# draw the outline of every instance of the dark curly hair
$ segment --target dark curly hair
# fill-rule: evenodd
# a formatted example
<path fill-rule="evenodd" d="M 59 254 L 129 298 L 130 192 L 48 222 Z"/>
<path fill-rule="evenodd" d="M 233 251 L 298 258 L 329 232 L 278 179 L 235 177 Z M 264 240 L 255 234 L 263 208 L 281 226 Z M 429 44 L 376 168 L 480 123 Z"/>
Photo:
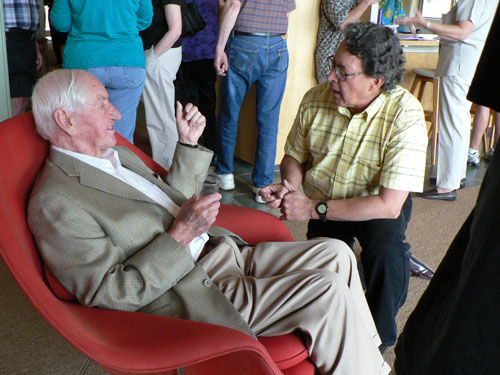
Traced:
<path fill-rule="evenodd" d="M 368 22 L 360 22 L 356 23 L 348 24 L 343 33 L 347 46 L 348 51 L 362 60 L 362 65 L 364 73 L 369 76 L 379 78 L 384 78 L 385 81 L 380 91 L 388 91 L 392 89 L 401 82 L 404 74 L 406 61 L 399 40 L 392 30 L 384 26 Z"/>

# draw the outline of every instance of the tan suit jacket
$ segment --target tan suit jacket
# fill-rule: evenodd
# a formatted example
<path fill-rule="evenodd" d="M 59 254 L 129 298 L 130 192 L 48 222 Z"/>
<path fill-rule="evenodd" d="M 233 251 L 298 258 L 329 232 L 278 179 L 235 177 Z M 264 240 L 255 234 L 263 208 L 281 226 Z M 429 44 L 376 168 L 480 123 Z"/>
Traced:
<path fill-rule="evenodd" d="M 222 325 L 241 330 L 252 335 L 252 331 L 234 307 L 213 283 L 202 267 L 194 263 L 188 250 L 184 248 L 167 233 L 175 218 L 166 209 L 127 184 L 75 158 L 52 149 L 50 155 L 35 186 L 29 202 L 28 221 L 44 261 L 58 279 L 83 305 L 120 310 L 136 311 L 201 321 Z M 137 173 L 158 186 L 179 206 L 194 193 L 194 176 L 207 170 L 212 156 L 211 152 L 203 148 L 194 149 L 178 145 L 166 183 L 145 166 L 139 158 L 126 148 L 116 147 L 123 166 Z M 222 228 L 212 227 L 208 233 L 215 236 L 232 234 Z"/>

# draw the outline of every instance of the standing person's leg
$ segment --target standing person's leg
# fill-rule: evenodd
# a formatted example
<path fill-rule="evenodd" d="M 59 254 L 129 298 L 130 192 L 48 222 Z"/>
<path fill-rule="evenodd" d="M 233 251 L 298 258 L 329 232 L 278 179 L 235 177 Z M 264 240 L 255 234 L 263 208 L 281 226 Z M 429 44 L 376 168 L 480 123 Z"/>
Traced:
<path fill-rule="evenodd" d="M 497 146 L 498 141 L 500 137 L 500 114 L 499 112 L 495 112 L 495 134 L 493 144 L 493 148 L 496 148 Z"/>
<path fill-rule="evenodd" d="M 484 106 L 478 105 L 475 112 L 473 123 L 473 128 L 469 146 L 467 163 L 470 165 L 476 166 L 480 164 L 479 146 L 484 133 L 488 125 L 490 117 L 490 109 Z"/>
<path fill-rule="evenodd" d="M 201 60 L 185 63 L 186 66 L 189 71 L 190 80 L 196 85 L 198 93 L 198 106 L 200 111 L 206 118 L 206 126 L 201 139 L 201 143 L 206 147 L 214 151 L 216 147 L 216 118 L 215 114 L 216 108 L 216 93 L 215 86 L 217 78 L 213 59 L 203 59 Z"/>
<path fill-rule="evenodd" d="M 444 192 L 459 189 L 461 179 L 466 176 L 467 157 L 467 153 L 470 137 L 470 128 L 471 124 L 470 111 L 471 102 L 466 99 L 469 86 L 464 80 L 457 76 L 441 77 L 439 104 L 439 135 L 438 150 L 437 173 L 437 184 L 438 192 Z"/>
<path fill-rule="evenodd" d="M 35 84 L 37 77 L 36 61 L 37 57 L 35 35 L 23 30 L 16 29 L 5 33 L 6 39 L 6 46 L 9 80 L 11 103 L 11 108 L 12 116 L 16 116 L 26 111 L 29 104 L 33 85 Z"/>
<path fill-rule="evenodd" d="M 273 179 L 275 163 L 280 109 L 285 89 L 289 59 L 286 41 L 279 36 L 266 39 L 267 45 L 267 56 L 264 67 L 256 83 L 256 102 L 257 114 L 256 118 L 258 133 L 252 180 L 255 187 L 260 188 L 273 183 Z"/>
<path fill-rule="evenodd" d="M 263 243 L 253 247 L 249 246 L 239 249 L 233 241 L 226 238 L 199 262 L 225 295 L 235 306 L 257 335 L 267 336 L 285 334 L 299 329 L 308 335 L 308 346 L 312 357 L 322 374 L 387 374 L 390 370 L 377 348 L 380 341 L 365 300 L 352 253 L 342 241 L 322 239 L 292 243 Z"/>
<path fill-rule="evenodd" d="M 67 39 L 69 32 L 60 32 L 54 28 L 50 20 L 50 15 L 52 10 L 53 2 L 52 0 L 49 4 L 49 9 L 48 16 L 50 32 L 53 49 L 58 65 L 62 65 L 63 61 L 62 55 L 63 49 Z"/>
<path fill-rule="evenodd" d="M 229 39 L 226 49 L 229 67 L 225 77 L 221 77 L 219 89 L 220 101 L 220 109 L 217 121 L 217 145 L 216 143 L 217 154 L 216 172 L 220 175 L 225 175 L 233 173 L 234 165 L 234 153 L 236 142 L 239 116 L 242 103 L 253 82 L 255 81 L 254 72 L 259 53 L 259 47 L 254 43 L 247 42 L 260 37 L 235 36 Z"/>
<path fill-rule="evenodd" d="M 133 137 L 136 125 L 136 121 L 137 107 L 144 87 L 145 77 L 146 76 L 145 69 L 136 67 L 109 66 L 111 67 L 93 68 L 85 69 L 90 73 L 97 77 L 106 88 L 109 95 L 108 101 L 117 108 L 121 115 L 121 120 L 115 122 L 114 129 L 131 143 L 134 143 Z"/>
<path fill-rule="evenodd" d="M 408 197 L 402 208 L 400 216 L 396 219 L 378 219 L 358 223 L 356 236 L 362 246 L 361 261 L 363 265 L 364 279 L 366 286 L 366 298 L 383 344 L 387 347 L 395 344 L 397 336 L 397 328 L 395 319 L 399 309 L 406 299 L 410 274 L 410 246 L 406 241 L 405 235 L 412 209 L 412 203 L 411 196 Z"/>
<path fill-rule="evenodd" d="M 170 167 L 178 138 L 175 116 L 175 92 L 174 81 L 182 59 L 182 47 L 172 48 L 159 57 L 154 54 L 154 46 L 145 52 L 146 64 L 146 80 L 143 95 L 147 128 L 152 150 L 152 155 L 154 160 L 167 169 Z"/>

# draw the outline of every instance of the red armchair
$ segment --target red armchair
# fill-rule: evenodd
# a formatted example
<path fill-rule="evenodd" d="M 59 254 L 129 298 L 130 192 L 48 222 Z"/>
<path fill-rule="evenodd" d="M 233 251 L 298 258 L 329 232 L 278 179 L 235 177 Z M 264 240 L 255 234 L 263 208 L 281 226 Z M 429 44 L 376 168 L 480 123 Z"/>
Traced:
<path fill-rule="evenodd" d="M 181 367 L 185 374 L 221 374 L 230 369 L 231 373 L 265 375 L 269 374 L 312 375 L 315 369 L 301 340 L 292 334 L 256 340 L 239 331 L 216 325 L 144 314 L 83 307 L 75 302 L 56 297 L 50 286 L 61 297 L 68 292 L 45 270 L 26 222 L 27 201 L 36 175 L 41 168 L 48 152 L 48 143 L 36 134 L 32 114 L 27 113 L 0 123 L 1 154 L 0 159 L 0 252 L 5 263 L 26 296 L 36 310 L 58 333 L 78 350 L 111 374 L 176 374 Z M 292 240 L 291 235 L 286 226 L 273 216 L 264 212 L 241 207 L 223 205 L 216 223 L 235 232 L 250 242 Z M 137 148 L 118 136 L 119 143 L 130 148 L 158 173 L 165 174 L 164 170 Z M 253 224 L 249 232 L 249 220 Z"/>

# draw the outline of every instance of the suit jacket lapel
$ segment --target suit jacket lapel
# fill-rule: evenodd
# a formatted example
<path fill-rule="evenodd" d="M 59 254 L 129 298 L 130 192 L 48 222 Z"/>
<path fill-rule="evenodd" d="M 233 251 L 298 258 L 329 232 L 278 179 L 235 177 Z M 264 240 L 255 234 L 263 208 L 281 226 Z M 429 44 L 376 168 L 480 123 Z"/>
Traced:
<path fill-rule="evenodd" d="M 57 166 L 69 176 L 78 177 L 81 184 L 107 193 L 130 199 L 144 201 L 151 203 L 158 204 L 156 202 L 124 182 L 92 166 L 77 159 L 53 149 L 51 149 L 49 159 L 49 161 Z"/>
<path fill-rule="evenodd" d="M 186 201 L 186 197 L 179 191 L 173 188 L 163 181 L 159 175 L 155 173 L 149 168 L 131 151 L 124 147 L 119 146 L 115 147 L 119 155 L 122 165 L 126 168 L 138 174 L 160 188 L 164 192 L 180 207 Z"/>

